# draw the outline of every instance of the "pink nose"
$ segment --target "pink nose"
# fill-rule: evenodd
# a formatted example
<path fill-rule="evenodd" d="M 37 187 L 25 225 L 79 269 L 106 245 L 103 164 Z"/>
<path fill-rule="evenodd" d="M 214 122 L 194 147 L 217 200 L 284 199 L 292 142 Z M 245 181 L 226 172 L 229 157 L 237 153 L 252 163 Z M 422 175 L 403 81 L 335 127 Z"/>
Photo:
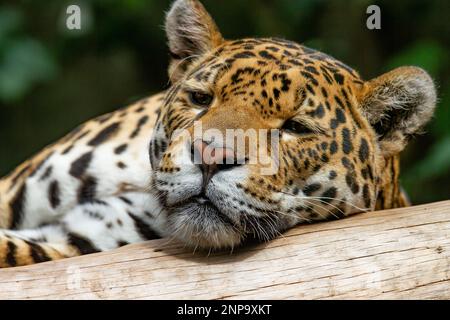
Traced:
<path fill-rule="evenodd" d="M 199 139 L 194 142 L 192 148 L 193 158 L 194 164 L 198 165 L 202 171 L 203 175 L 203 186 L 205 187 L 209 182 L 213 176 L 215 174 L 220 171 L 230 169 L 234 167 L 239 165 L 237 160 L 235 159 L 235 155 L 234 151 L 228 148 L 222 147 L 217 147 L 212 144 L 209 144 Z"/>
<path fill-rule="evenodd" d="M 211 144 L 206 143 L 202 140 L 196 140 L 194 143 L 194 150 L 197 160 L 202 163 L 195 163 L 198 164 L 210 165 L 219 164 L 226 164 L 227 160 L 231 163 L 235 162 L 234 159 L 234 153 L 231 149 L 222 147 L 215 147 Z"/>

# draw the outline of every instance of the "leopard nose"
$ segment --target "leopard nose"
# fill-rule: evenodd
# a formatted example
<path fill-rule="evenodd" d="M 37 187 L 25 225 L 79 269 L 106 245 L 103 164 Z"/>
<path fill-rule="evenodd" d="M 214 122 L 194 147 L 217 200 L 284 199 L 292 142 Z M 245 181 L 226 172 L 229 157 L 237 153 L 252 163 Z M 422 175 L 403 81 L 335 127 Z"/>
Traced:
<path fill-rule="evenodd" d="M 192 145 L 191 151 L 194 164 L 198 165 L 202 171 L 203 177 L 203 185 L 204 187 L 208 184 L 211 179 L 217 172 L 227 170 L 241 165 L 243 161 L 237 161 L 234 151 L 232 149 L 224 147 L 218 147 L 211 143 L 206 142 L 202 140 L 198 139 Z"/>

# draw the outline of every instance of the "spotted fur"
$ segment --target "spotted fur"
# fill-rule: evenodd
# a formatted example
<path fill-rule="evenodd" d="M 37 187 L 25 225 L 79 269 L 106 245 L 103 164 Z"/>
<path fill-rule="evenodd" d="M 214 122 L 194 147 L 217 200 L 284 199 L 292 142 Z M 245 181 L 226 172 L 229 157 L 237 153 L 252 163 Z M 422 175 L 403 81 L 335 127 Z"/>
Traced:
<path fill-rule="evenodd" d="M 433 114 L 436 98 L 433 82 L 424 70 L 414 67 L 401 67 L 370 81 L 363 81 L 356 71 L 328 55 L 287 40 L 272 38 L 253 38 L 231 41 L 223 38 L 213 20 L 198 0 L 177 0 L 167 14 L 166 27 L 171 57 L 169 72 L 172 85 L 167 91 L 87 122 L 25 162 L 0 182 L 0 267 L 20 266 L 111 249 L 130 243 L 163 237 L 173 237 L 190 246 L 211 249 L 237 246 L 249 238 L 268 240 L 298 223 L 341 218 L 357 212 L 406 206 L 408 202 L 399 185 L 399 154 L 409 139 L 423 127 Z M 242 163 L 219 166 L 194 164 L 192 160 L 193 144 L 188 142 L 189 135 L 176 135 L 177 130 L 184 129 L 192 135 L 194 121 L 200 121 L 204 129 L 214 129 L 222 133 L 229 129 L 279 129 L 278 171 L 270 175 L 262 175 L 259 164 Z M 192 101 L 193 92 L 211 98 L 207 106 L 200 106 Z M 267 152 L 275 159 L 275 150 Z"/>

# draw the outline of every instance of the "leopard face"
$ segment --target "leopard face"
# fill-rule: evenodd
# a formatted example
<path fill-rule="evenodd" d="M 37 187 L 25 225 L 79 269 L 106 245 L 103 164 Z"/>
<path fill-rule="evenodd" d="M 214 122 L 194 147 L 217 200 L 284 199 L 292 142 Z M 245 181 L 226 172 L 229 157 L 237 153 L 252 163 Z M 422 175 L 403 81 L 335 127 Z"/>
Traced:
<path fill-rule="evenodd" d="M 398 186 L 398 155 L 410 137 L 432 116 L 435 100 L 433 82 L 423 70 L 412 67 L 403 67 L 365 83 L 353 69 L 327 55 L 290 41 L 278 39 L 250 39 L 227 41 L 223 39 L 212 19 L 198 1 L 180 0 L 173 5 L 167 16 L 166 26 L 172 58 L 169 72 L 173 84 L 167 92 L 150 145 L 150 152 L 154 181 L 153 187 L 166 210 L 167 227 L 173 236 L 192 246 L 204 248 L 232 247 L 251 237 L 266 240 L 299 223 L 339 218 L 358 212 L 373 210 L 378 207 L 392 207 L 406 205 Z M 268 162 L 249 162 L 251 146 L 267 155 Z M 238 151 L 234 142 L 240 138 L 251 144 Z M 264 132 L 251 142 L 246 132 Z M 232 139 L 225 139 L 230 129 L 237 135 Z M 271 143 L 262 144 L 263 137 Z M 266 170 L 268 166 L 276 170 Z"/>

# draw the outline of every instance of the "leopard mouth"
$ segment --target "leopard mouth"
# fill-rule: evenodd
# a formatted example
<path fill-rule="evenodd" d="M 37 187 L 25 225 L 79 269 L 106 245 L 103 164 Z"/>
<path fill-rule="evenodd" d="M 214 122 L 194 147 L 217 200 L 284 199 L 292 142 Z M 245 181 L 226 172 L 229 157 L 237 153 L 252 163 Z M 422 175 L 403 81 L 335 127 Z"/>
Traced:
<path fill-rule="evenodd" d="M 171 232 L 175 238 L 177 238 L 189 246 L 201 249 L 216 249 L 233 247 L 240 244 L 243 238 L 243 233 L 239 225 L 237 225 L 224 213 L 204 194 L 199 194 L 183 201 L 171 207 L 168 216 Z"/>
<path fill-rule="evenodd" d="M 179 203 L 172 207 L 172 209 L 189 206 L 193 209 L 190 210 L 198 211 L 202 211 L 211 218 L 215 216 L 219 218 L 223 224 L 224 223 L 236 227 L 236 225 L 226 214 L 222 212 L 204 192 L 187 199 Z M 192 213 L 195 214 L 195 212 Z"/>

